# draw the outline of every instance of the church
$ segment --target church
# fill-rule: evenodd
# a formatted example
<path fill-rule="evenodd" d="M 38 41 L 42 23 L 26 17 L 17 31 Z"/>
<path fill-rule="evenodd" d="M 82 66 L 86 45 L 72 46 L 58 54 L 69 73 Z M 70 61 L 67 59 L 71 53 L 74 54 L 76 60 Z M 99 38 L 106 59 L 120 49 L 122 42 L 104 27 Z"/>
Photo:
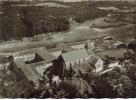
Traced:
<path fill-rule="evenodd" d="M 86 49 L 82 49 L 78 50 L 66 53 L 62 53 L 58 58 L 59 59 L 54 60 L 53 63 L 54 67 L 53 70 L 56 75 L 60 75 L 61 76 L 64 72 L 65 69 L 69 69 L 71 67 L 75 67 L 82 64 L 87 62 L 90 58 L 91 56 L 90 52 Z"/>

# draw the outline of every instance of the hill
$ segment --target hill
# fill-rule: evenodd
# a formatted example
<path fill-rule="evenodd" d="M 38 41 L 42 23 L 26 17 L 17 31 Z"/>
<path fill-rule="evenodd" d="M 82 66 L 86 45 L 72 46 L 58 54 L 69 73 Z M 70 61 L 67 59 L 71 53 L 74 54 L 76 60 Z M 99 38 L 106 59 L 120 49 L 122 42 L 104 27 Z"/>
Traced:
<path fill-rule="evenodd" d="M 114 37 L 117 41 L 118 40 L 126 41 L 133 38 L 136 38 L 136 25 L 134 24 L 130 24 L 128 25 L 127 25 L 119 27 L 114 28 L 109 31 L 109 33 L 112 37 L 113 35 L 113 39 Z"/>

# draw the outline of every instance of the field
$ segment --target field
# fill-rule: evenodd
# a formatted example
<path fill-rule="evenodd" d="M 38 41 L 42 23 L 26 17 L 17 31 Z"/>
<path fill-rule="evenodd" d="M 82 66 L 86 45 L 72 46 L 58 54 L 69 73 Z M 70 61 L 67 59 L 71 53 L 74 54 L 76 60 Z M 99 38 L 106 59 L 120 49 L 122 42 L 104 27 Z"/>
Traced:
<path fill-rule="evenodd" d="M 124 53 L 128 52 L 124 49 L 114 49 L 116 50 L 112 49 L 114 50 L 103 51 L 103 52 L 96 53 L 96 55 L 102 58 L 104 58 L 106 56 L 118 58 L 123 58 L 124 57 Z"/>
<path fill-rule="evenodd" d="M 0 45 L 0 52 L 3 53 L 10 53 L 19 51 L 24 50 L 35 48 L 42 47 L 51 48 L 55 47 L 56 43 L 54 43 L 51 41 L 38 41 L 34 42 L 33 40 L 33 42 L 25 41 L 21 41 L 19 42 L 15 42 L 11 43 L 3 44 Z"/>
<path fill-rule="evenodd" d="M 109 32 L 110 35 L 113 36 L 114 39 L 122 41 L 127 41 L 131 39 L 136 38 L 136 25 L 134 24 L 131 24 L 127 25 L 115 28 L 111 29 Z"/>
<path fill-rule="evenodd" d="M 53 41 L 58 42 L 63 42 L 67 43 L 72 42 L 77 42 L 93 39 L 100 38 L 108 35 L 104 32 L 100 32 L 96 31 L 91 28 L 90 27 L 90 26 L 92 22 L 93 21 L 88 21 L 81 24 L 76 25 L 78 26 L 73 26 L 75 27 L 69 30 L 71 31 L 59 33 L 55 35 L 53 35 Z"/>

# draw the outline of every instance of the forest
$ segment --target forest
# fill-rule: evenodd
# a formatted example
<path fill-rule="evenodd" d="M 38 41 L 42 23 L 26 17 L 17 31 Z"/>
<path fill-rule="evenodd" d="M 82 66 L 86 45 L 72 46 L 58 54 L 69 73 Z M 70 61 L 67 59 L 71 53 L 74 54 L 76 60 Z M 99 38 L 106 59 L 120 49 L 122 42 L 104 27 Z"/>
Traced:
<path fill-rule="evenodd" d="M 0 14 L 0 26 L 1 30 L 0 34 L 1 40 L 4 40 L 20 39 L 23 37 L 31 37 L 40 34 L 45 34 L 49 32 L 60 32 L 69 30 L 70 26 L 69 18 L 71 18 L 76 21 L 76 22 L 81 23 L 88 20 L 92 20 L 101 17 L 105 16 L 110 12 L 108 11 L 102 11 L 97 8 L 97 7 L 102 6 L 113 6 L 120 7 L 124 5 L 124 3 L 110 2 L 107 3 L 103 2 L 85 2 L 65 3 L 52 1 L 55 3 L 62 4 L 70 7 L 66 8 L 58 7 L 38 6 L 17 6 L 15 5 L 22 4 L 34 4 L 38 2 L 15 2 L 5 1 L 0 4 L 0 9 L 1 7 Z"/>

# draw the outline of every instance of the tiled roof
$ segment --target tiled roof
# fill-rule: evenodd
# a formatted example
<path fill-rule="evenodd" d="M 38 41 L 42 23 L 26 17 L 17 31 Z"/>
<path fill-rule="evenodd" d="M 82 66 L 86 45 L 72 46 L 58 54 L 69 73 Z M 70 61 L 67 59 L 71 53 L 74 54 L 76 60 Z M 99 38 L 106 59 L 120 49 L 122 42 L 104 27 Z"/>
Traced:
<path fill-rule="evenodd" d="M 56 59 L 56 57 L 51 54 L 45 49 L 39 49 L 39 51 L 38 49 L 36 53 L 45 61 L 50 61 Z"/>
<path fill-rule="evenodd" d="M 36 73 L 35 72 L 33 68 L 32 70 L 32 67 L 28 65 L 27 66 L 24 62 L 23 63 L 21 59 L 17 59 L 14 61 L 17 67 L 21 69 L 27 78 L 29 80 L 35 82 L 39 79 L 41 79 L 40 75 Z"/>
<path fill-rule="evenodd" d="M 100 57 L 95 56 L 91 56 L 88 62 L 90 64 L 94 66 L 97 62 L 99 58 Z"/>
<path fill-rule="evenodd" d="M 81 50 L 74 51 L 72 52 L 64 53 L 61 55 L 65 62 L 69 62 L 74 61 L 76 60 L 85 58 L 89 56 L 88 52 L 86 51 L 88 50 L 83 49 Z"/>

